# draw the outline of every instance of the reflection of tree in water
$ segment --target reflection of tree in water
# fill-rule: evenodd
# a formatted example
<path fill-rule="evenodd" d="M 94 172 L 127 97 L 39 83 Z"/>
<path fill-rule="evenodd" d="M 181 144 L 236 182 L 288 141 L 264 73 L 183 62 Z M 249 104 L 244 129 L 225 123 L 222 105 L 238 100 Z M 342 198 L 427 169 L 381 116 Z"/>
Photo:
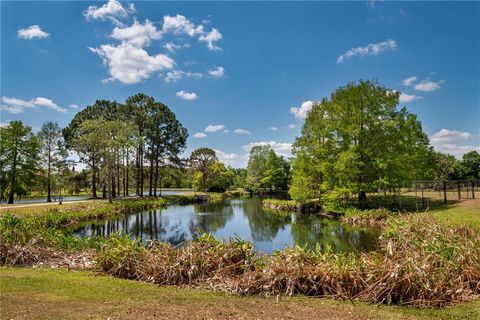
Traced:
<path fill-rule="evenodd" d="M 291 220 L 290 216 L 286 217 L 283 217 L 274 213 L 263 210 L 262 201 L 256 198 L 254 199 L 247 199 L 234 204 L 240 208 L 248 219 L 252 237 L 256 241 L 271 241 L 277 234 L 279 230 L 284 228 Z"/>
<path fill-rule="evenodd" d="M 233 218 L 234 212 L 232 206 L 227 203 L 210 203 L 206 202 L 194 206 L 195 218 L 190 220 L 189 224 L 189 228 L 191 235 L 193 239 L 197 239 L 200 233 L 211 233 L 222 228 Z"/>
<path fill-rule="evenodd" d="M 313 215 L 303 215 L 297 214 L 291 228 L 292 237 L 295 243 L 301 246 L 307 245 L 309 248 L 314 248 L 318 242 L 323 251 L 326 245 L 330 245 L 334 252 L 344 252 L 358 250 L 369 250 L 374 249 L 377 236 L 376 232 L 367 232 L 361 229 L 349 226 L 337 221 L 327 219 L 323 219 Z"/>
<path fill-rule="evenodd" d="M 101 223 L 91 224 L 90 229 L 92 234 L 105 237 L 115 232 L 123 233 L 127 233 L 135 237 L 139 238 L 144 242 L 154 239 L 169 242 L 173 244 L 177 244 L 186 240 L 187 234 L 182 228 L 180 223 L 171 224 L 167 216 L 163 215 L 160 210 L 145 211 L 147 212 L 138 213 L 123 217 L 107 220 Z"/>

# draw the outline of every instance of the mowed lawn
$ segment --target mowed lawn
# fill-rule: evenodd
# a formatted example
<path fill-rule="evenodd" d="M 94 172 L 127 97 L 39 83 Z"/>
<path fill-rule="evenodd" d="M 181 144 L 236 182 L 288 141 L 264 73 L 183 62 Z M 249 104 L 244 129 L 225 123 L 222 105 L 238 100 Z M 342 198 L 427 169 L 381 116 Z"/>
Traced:
<path fill-rule="evenodd" d="M 64 269 L 0 268 L 1 290 L 0 298 L 1 308 L 0 319 L 425 319 L 429 318 L 442 319 L 480 319 L 480 300 L 438 310 L 425 310 L 403 307 L 376 306 L 363 303 L 346 301 L 335 301 L 327 299 L 300 297 L 275 297 L 235 296 L 204 290 L 158 286 L 151 284 L 114 278 L 83 271 L 69 271 Z"/>

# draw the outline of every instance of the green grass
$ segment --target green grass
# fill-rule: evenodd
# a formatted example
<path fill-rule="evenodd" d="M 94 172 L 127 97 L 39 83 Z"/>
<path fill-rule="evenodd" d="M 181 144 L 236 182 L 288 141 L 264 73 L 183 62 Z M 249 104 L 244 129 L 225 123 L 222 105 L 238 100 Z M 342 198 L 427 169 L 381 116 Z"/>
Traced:
<path fill-rule="evenodd" d="M 480 199 L 476 199 L 474 200 L 465 200 L 458 202 L 440 206 L 432 209 L 431 211 L 433 214 L 439 221 L 448 225 L 460 225 L 465 224 L 471 226 L 476 229 L 480 231 Z"/>
<path fill-rule="evenodd" d="M 480 300 L 442 309 L 419 309 L 403 307 L 376 306 L 357 302 L 345 302 L 323 299 L 300 297 L 284 298 L 280 299 L 249 296 L 235 296 L 204 290 L 156 286 L 151 284 L 96 275 L 90 272 L 72 271 L 56 269 L 0 268 L 0 306 L 1 304 L 0 318 L 5 319 L 17 318 L 40 319 L 84 319 L 88 318 L 103 319 L 137 319 L 152 318 L 165 319 L 172 318 L 181 319 L 270 318 L 304 319 L 309 318 L 366 319 L 478 319 L 480 315 Z"/>

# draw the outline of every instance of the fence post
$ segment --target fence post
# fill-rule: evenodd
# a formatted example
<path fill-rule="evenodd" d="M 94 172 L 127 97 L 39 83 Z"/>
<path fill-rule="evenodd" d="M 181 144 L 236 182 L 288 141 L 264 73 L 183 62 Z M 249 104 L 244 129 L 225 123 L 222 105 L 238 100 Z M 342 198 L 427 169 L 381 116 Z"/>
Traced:
<path fill-rule="evenodd" d="M 461 198 L 461 188 L 460 183 L 461 182 L 457 181 L 457 186 L 458 196 L 458 200 L 462 199 Z"/>
<path fill-rule="evenodd" d="M 446 181 L 443 181 L 443 185 L 444 197 L 444 204 L 448 203 L 447 202 L 447 194 Z"/>
<path fill-rule="evenodd" d="M 472 199 L 475 199 L 475 181 L 472 181 Z"/>
<path fill-rule="evenodd" d="M 422 209 L 425 209 L 425 205 L 424 190 L 424 185 L 422 185 L 422 191 L 421 189 L 422 193 Z"/>

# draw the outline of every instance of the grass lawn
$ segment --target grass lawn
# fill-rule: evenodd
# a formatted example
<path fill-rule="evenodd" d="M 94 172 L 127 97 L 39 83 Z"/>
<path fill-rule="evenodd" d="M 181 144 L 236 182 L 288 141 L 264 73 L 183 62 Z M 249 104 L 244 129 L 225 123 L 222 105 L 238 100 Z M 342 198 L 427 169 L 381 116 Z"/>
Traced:
<path fill-rule="evenodd" d="M 470 199 L 468 200 L 462 200 L 449 204 L 436 207 L 431 209 L 431 211 L 435 217 L 437 217 L 439 221 L 445 223 L 449 225 L 455 225 L 466 224 L 480 230 L 480 199 Z"/>
<path fill-rule="evenodd" d="M 329 319 L 424 319 L 428 318 L 445 319 L 480 319 L 480 300 L 439 310 L 425 310 L 402 307 L 375 306 L 357 302 L 353 303 L 314 298 L 298 297 L 276 299 L 275 297 L 265 298 L 249 296 L 235 296 L 204 290 L 158 286 L 150 284 L 96 275 L 89 272 L 71 271 L 58 269 L 0 268 L 1 291 L 0 296 L 0 319 L 163 319 Z"/>

